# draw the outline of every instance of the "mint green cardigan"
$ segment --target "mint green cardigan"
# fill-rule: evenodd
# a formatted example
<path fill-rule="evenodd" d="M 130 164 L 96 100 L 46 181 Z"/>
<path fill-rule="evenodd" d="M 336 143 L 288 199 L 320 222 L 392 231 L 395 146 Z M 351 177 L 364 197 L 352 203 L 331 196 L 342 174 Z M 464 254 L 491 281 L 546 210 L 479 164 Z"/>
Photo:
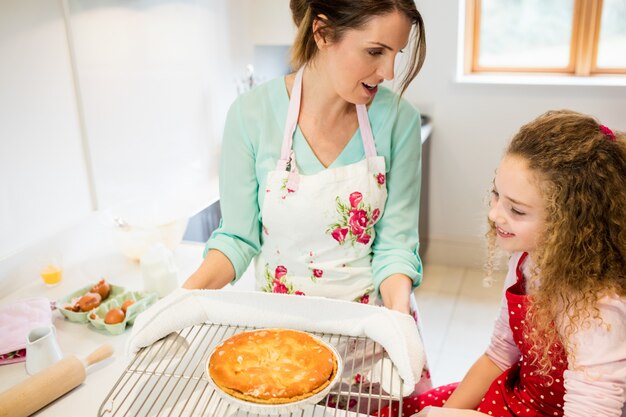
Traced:
<path fill-rule="evenodd" d="M 261 207 L 263 207 L 265 183 L 268 172 L 275 169 L 280 153 L 289 99 L 283 77 L 264 83 L 237 98 L 229 109 L 224 130 L 219 178 L 222 218 L 219 228 L 215 230 L 207 242 L 205 250 L 216 249 L 227 255 L 235 270 L 237 279 L 244 273 L 253 257 L 259 253 L 261 244 Z M 421 121 L 419 112 L 413 106 L 390 90 L 381 86 L 368 110 L 378 155 L 384 156 L 386 162 L 388 195 L 383 216 L 375 226 L 376 234 L 372 247 L 373 284 L 376 292 L 384 279 L 395 273 L 405 274 L 413 280 L 414 287 L 418 287 L 422 277 L 422 265 L 418 253 L 419 242 L 418 225 L 421 176 Z M 292 143 L 299 171 L 305 175 L 315 174 L 325 169 L 311 150 L 301 131 L 297 129 Z M 363 159 L 365 155 L 359 129 L 355 133 L 341 153 L 328 169 L 355 163 Z"/>

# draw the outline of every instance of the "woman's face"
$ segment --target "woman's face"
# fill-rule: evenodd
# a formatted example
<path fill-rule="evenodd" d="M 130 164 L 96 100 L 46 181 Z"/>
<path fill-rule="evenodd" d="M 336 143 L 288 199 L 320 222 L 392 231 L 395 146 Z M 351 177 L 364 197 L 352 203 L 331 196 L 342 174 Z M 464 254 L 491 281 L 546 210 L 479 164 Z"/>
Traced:
<path fill-rule="evenodd" d="M 359 104 L 366 104 L 371 102 L 377 91 L 377 86 L 385 80 L 390 80 L 394 78 L 394 66 L 396 57 L 407 44 L 412 24 L 409 18 L 399 12 L 395 11 L 385 15 L 373 17 L 366 26 L 360 29 L 347 31 L 340 41 L 323 45 L 320 54 L 327 72 L 327 76 L 337 94 L 350 103 Z"/>
<path fill-rule="evenodd" d="M 495 176 L 489 215 L 489 219 L 495 224 L 498 244 L 501 248 L 509 252 L 534 252 L 537 242 L 545 227 L 546 211 L 545 201 L 540 192 L 540 183 L 535 175 L 527 166 L 526 160 L 518 156 L 509 155 L 502 160 Z"/>

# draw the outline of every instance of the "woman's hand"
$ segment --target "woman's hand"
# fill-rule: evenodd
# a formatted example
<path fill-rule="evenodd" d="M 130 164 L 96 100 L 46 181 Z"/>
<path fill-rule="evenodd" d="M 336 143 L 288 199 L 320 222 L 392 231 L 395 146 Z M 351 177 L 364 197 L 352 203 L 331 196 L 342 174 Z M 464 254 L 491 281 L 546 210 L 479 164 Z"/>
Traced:
<path fill-rule="evenodd" d="M 406 314 L 410 314 L 410 296 L 412 292 L 412 280 L 404 274 L 395 274 L 386 278 L 380 285 L 380 291 L 384 306 L 390 309 L 398 311 Z"/>
<path fill-rule="evenodd" d="M 209 251 L 200 266 L 185 282 L 182 287 L 186 289 L 218 289 L 222 288 L 229 283 L 235 278 L 235 271 L 233 266 L 229 259 L 221 252 L 213 249 Z"/>

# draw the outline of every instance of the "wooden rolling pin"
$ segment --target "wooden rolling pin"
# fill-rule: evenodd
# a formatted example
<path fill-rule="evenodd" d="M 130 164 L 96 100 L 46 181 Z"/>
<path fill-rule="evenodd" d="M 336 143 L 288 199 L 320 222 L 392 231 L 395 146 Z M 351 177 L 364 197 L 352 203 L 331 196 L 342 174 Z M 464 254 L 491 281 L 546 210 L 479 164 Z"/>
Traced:
<path fill-rule="evenodd" d="M 0 417 L 17 417 L 28 416 L 80 385 L 86 379 L 86 367 L 96 363 L 112 355 L 113 350 L 111 345 L 105 344 L 94 351 L 83 360 L 74 355 L 65 358 L 45 369 L 33 375 L 15 386 L 0 394 Z"/>

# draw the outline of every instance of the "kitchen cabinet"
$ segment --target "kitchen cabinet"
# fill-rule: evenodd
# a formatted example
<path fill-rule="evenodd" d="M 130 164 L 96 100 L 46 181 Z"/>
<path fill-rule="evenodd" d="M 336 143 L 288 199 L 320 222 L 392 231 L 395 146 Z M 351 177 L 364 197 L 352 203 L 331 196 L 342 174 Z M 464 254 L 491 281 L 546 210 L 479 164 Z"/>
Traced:
<path fill-rule="evenodd" d="M 428 243 L 430 215 L 429 214 L 430 187 L 431 169 L 431 154 L 432 132 L 433 126 L 431 117 L 426 115 L 422 115 L 422 167 L 421 186 L 420 199 L 419 230 L 420 242 L 419 253 L 422 261 L 424 261 Z"/>

